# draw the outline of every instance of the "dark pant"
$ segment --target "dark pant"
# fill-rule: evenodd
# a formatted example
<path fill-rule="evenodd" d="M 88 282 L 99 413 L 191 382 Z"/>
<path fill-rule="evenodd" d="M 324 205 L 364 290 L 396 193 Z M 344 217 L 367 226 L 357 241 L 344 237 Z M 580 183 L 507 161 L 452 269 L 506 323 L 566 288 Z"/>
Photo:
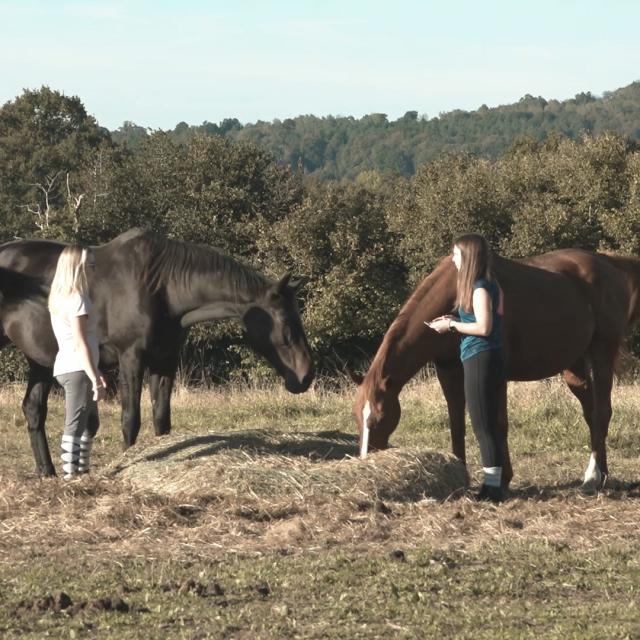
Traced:
<path fill-rule="evenodd" d="M 483 467 L 499 467 L 503 465 L 499 455 L 498 426 L 498 416 L 500 401 L 500 394 L 505 381 L 503 361 L 501 350 L 492 349 L 478 353 L 463 361 L 464 375 L 465 398 L 474 431 L 479 444 L 481 459 Z"/>

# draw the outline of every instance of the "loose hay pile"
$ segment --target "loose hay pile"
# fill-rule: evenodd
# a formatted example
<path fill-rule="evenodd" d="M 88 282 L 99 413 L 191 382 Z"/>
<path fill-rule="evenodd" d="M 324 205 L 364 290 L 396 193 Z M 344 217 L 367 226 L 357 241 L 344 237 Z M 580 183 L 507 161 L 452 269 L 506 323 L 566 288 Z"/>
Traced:
<path fill-rule="evenodd" d="M 269 514 L 290 510 L 294 512 L 304 503 L 318 505 L 342 499 L 353 501 L 368 500 L 416 501 L 425 498 L 444 499 L 464 489 L 466 482 L 466 473 L 463 465 L 451 455 L 425 449 L 392 449 L 371 455 L 364 461 L 353 457 L 357 444 L 354 437 L 336 431 L 298 433 L 257 430 L 214 433 L 195 437 L 172 436 L 141 450 L 137 447 L 124 455 L 112 468 L 111 474 L 132 484 L 136 489 L 173 497 L 225 502 L 241 509 Z"/>

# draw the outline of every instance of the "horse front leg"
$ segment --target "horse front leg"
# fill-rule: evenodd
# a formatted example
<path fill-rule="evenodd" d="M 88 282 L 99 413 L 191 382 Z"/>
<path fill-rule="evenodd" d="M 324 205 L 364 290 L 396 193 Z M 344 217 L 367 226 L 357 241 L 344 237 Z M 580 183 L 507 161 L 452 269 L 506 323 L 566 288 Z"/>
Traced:
<path fill-rule="evenodd" d="M 46 436 L 45 425 L 47 414 L 47 402 L 53 379 L 52 370 L 44 367 L 28 359 L 29 367 L 29 372 L 27 388 L 22 405 L 23 412 L 25 416 L 32 449 L 36 464 L 36 473 L 41 476 L 55 476 L 56 472 L 51 457 Z"/>
<path fill-rule="evenodd" d="M 446 362 L 436 362 L 436 373 L 444 395 L 447 405 L 453 454 L 466 464 L 465 432 L 465 405 L 464 382 L 464 373 L 461 361 L 458 359 Z"/>
<path fill-rule="evenodd" d="M 123 438 L 123 446 L 125 450 L 135 443 L 139 433 L 141 421 L 140 407 L 143 373 L 144 368 L 140 348 L 131 348 L 121 353 L 119 358 L 120 378 L 119 384 L 121 400 L 122 414 L 121 418 Z"/>
<path fill-rule="evenodd" d="M 155 363 L 150 366 L 150 389 L 154 427 L 156 436 L 160 436 L 169 434 L 171 430 L 171 411 L 170 402 L 177 369 L 177 356 L 166 360 L 161 363 Z"/>

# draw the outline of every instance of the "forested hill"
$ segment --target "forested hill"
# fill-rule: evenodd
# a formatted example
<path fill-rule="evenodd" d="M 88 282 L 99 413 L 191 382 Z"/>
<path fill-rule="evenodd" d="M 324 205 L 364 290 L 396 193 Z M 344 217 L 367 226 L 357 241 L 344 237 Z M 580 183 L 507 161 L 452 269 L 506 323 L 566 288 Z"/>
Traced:
<path fill-rule="evenodd" d="M 613 131 L 640 141 L 640 81 L 599 97 L 584 92 L 566 101 L 548 100 L 527 95 L 514 104 L 490 108 L 484 105 L 475 111 L 456 110 L 430 118 L 411 110 L 396 121 L 389 121 L 385 114 L 370 114 L 359 119 L 351 117 L 320 117 L 305 115 L 290 119 L 242 125 L 237 119 L 227 119 L 218 124 L 206 122 L 199 126 L 190 126 L 182 122 L 169 134 L 174 142 L 183 143 L 198 134 L 222 135 L 232 139 L 251 142 L 273 154 L 280 162 L 322 179 L 354 178 L 363 171 L 371 170 L 399 172 L 404 175 L 413 175 L 417 166 L 433 160 L 444 153 L 465 151 L 492 158 L 499 157 L 519 136 L 531 136 L 541 141 L 556 132 L 577 140 L 585 133 L 596 135 L 605 131 Z M 112 135 L 113 140 L 135 146 L 148 135 L 146 129 L 128 121 Z"/>

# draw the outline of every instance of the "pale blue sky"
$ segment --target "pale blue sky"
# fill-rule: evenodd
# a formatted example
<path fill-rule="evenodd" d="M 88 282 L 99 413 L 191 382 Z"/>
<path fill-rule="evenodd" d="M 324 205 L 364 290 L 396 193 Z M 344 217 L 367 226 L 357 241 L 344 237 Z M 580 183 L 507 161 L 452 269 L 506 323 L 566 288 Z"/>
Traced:
<path fill-rule="evenodd" d="M 571 1 L 567 0 L 508 1 L 354 0 L 116 0 L 112 1 L 0 0 L 0 104 L 13 99 L 25 88 L 38 88 L 44 84 L 68 95 L 77 95 L 100 124 L 114 130 L 127 119 L 146 127 L 172 129 L 180 120 L 194 125 L 236 116 L 243 123 L 307 114 L 360 116 L 380 111 L 395 120 L 410 109 L 431 117 L 453 109 L 471 109 L 514 102 L 527 93 L 563 100 L 585 90 L 600 95 L 640 79 L 640 3 L 636 0 Z"/>

